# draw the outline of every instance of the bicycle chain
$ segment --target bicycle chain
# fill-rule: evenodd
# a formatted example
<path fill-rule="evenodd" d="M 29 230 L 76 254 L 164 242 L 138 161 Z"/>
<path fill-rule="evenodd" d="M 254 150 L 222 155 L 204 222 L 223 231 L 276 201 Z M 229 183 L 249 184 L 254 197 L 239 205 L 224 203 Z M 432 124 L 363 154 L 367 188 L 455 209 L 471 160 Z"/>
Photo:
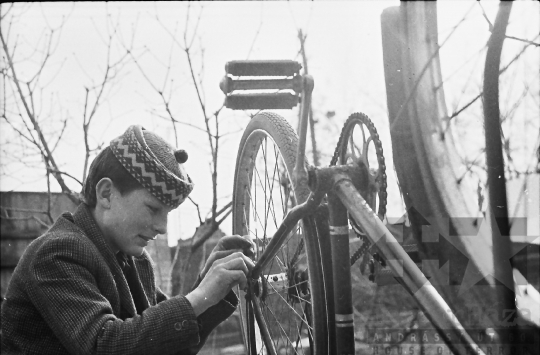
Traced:
<path fill-rule="evenodd" d="M 330 164 L 330 166 L 336 165 L 339 158 L 340 151 L 345 135 L 349 132 L 346 132 L 346 128 L 349 122 L 353 120 L 358 119 L 366 126 L 373 140 L 376 151 L 377 158 L 379 166 L 379 174 L 377 177 L 376 181 L 379 185 L 379 207 L 378 212 L 379 218 L 383 219 L 386 214 L 387 194 L 387 181 L 385 159 L 383 153 L 382 143 L 379 138 L 377 131 L 373 123 L 366 114 L 359 113 L 353 113 L 346 121 L 342 130 Z M 371 244 L 368 239 L 353 219 L 349 218 L 352 226 L 355 233 L 363 242 L 362 246 L 351 256 L 351 266 L 370 248 Z M 303 249 L 304 241 L 302 238 L 298 247 L 288 267 L 289 268 L 294 266 L 300 253 Z"/>
<path fill-rule="evenodd" d="M 381 220 L 383 219 L 386 213 L 387 195 L 387 182 L 386 167 L 383 152 L 382 143 L 379 138 L 377 131 L 373 123 L 366 114 L 358 113 L 354 113 L 349 116 L 344 125 L 332 158 L 330 164 L 330 166 L 336 165 L 339 157 L 343 142 L 349 139 L 348 135 L 353 131 L 348 132 L 347 128 L 350 121 L 358 120 L 365 125 L 368 130 L 371 137 L 372 137 L 379 166 L 379 173 L 376 180 L 379 186 L 379 202 L 378 215 Z M 352 226 L 355 233 L 363 242 L 362 246 L 351 256 L 351 266 L 370 248 L 371 244 L 368 239 L 353 219 L 349 217 Z"/>

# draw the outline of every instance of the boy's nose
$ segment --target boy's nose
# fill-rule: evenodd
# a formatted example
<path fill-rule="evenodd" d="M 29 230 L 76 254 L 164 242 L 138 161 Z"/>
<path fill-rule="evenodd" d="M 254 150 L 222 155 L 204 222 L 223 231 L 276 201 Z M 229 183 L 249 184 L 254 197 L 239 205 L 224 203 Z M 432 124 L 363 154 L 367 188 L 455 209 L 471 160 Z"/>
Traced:
<path fill-rule="evenodd" d="M 166 217 L 158 218 L 157 218 L 154 224 L 154 228 L 157 233 L 160 234 L 165 234 L 167 231 L 167 215 L 164 216 Z"/>

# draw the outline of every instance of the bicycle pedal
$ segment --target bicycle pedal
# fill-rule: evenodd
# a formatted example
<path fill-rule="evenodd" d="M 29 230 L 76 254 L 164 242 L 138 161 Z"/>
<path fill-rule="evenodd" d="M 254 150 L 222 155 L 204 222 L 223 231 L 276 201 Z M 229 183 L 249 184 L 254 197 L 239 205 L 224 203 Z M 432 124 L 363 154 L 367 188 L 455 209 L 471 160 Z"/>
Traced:
<path fill-rule="evenodd" d="M 302 66 L 300 63 L 290 60 L 235 60 L 227 63 L 225 67 L 226 73 L 235 76 L 277 76 L 290 77 L 298 74 Z"/>
<path fill-rule="evenodd" d="M 255 109 L 291 109 L 297 105 L 299 101 L 299 96 L 288 93 L 259 93 L 257 94 L 232 94 L 227 96 L 225 100 L 225 106 L 230 109 L 236 110 Z"/>
<path fill-rule="evenodd" d="M 301 64 L 290 60 L 245 60 L 241 61 L 229 61 L 225 67 L 226 73 L 220 84 L 220 88 L 225 95 L 225 107 L 235 110 L 256 109 L 293 109 L 300 101 L 300 95 L 303 89 L 303 80 L 300 74 Z"/>

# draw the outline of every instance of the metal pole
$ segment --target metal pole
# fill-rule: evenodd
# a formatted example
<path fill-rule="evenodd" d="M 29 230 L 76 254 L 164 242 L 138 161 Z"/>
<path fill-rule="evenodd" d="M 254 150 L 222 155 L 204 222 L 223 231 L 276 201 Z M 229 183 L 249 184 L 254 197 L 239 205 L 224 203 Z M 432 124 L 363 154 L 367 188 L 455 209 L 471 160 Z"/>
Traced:
<path fill-rule="evenodd" d="M 271 262 L 278 252 L 288 235 L 296 226 L 296 225 L 302 218 L 310 213 L 313 213 L 320 203 L 324 194 L 320 193 L 311 193 L 305 202 L 292 208 L 286 215 L 280 226 L 271 239 L 262 255 L 260 256 L 251 272 L 250 278 L 257 280 L 261 275 L 263 269 Z"/>
<path fill-rule="evenodd" d="M 293 173 L 295 189 L 299 186 L 307 186 L 307 178 L 308 180 L 307 171 L 305 165 L 305 151 L 307 132 L 307 127 L 311 102 L 312 93 L 314 86 L 314 79 L 309 75 L 303 75 L 303 90 L 299 124 L 298 127 L 298 148 L 296 158 L 296 164 Z"/>
<path fill-rule="evenodd" d="M 336 345 L 338 355 L 354 354 L 354 318 L 352 300 L 352 294 L 348 228 L 348 221 L 347 210 L 337 196 L 333 194 L 328 194 L 329 206 L 329 229 L 332 258 L 333 281 L 334 280 L 333 288 L 335 311 L 335 323 Z"/>

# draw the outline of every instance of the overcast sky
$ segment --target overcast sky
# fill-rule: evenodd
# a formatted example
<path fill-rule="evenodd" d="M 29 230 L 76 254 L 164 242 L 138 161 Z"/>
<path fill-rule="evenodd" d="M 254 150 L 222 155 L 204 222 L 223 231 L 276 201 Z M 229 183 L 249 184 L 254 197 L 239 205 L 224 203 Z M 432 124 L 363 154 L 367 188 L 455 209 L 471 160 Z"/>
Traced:
<path fill-rule="evenodd" d="M 380 16 L 384 8 L 399 5 L 398 1 L 324 2 L 223 2 L 191 3 L 189 22 L 187 22 L 188 3 L 153 3 L 141 2 L 119 3 L 53 3 L 17 4 L 11 11 L 16 17 L 8 34 L 8 21 L 2 21 L 2 33 L 12 45 L 18 39 L 16 58 L 19 78 L 28 80 L 35 72 L 42 55 L 33 49 L 41 48 L 47 28 L 64 24 L 60 35 L 55 38 L 55 49 L 43 76 L 44 97 L 37 105 L 42 107 L 43 125 L 49 129 L 58 129 L 58 120 L 68 118 L 65 138 L 58 147 L 56 157 L 63 170 L 82 178 L 84 147 L 82 143 L 81 126 L 86 87 L 98 84 L 103 75 L 107 51 L 107 36 L 116 28 L 116 34 L 110 54 L 114 62 L 130 47 L 144 72 L 157 87 L 163 85 L 169 61 L 172 65 L 167 79 L 172 80 L 171 110 L 179 119 L 203 128 L 202 114 L 189 75 L 185 54 L 173 42 L 173 36 L 182 43 L 185 27 L 190 37 L 196 30 L 193 52 L 196 70 L 204 74 L 202 79 L 207 107 L 210 112 L 219 108 L 224 100 L 218 86 L 226 61 L 240 59 L 294 59 L 300 61 L 297 32 L 300 28 L 308 35 L 306 44 L 310 72 L 315 78 L 313 109 L 322 122 L 318 131 L 326 156 L 322 163 L 327 163 L 338 137 L 336 133 L 349 114 L 358 111 L 366 113 L 373 119 L 382 137 L 389 169 L 389 178 L 394 181 L 384 86 L 380 24 Z M 138 124 L 155 131 L 174 143 L 174 134 L 170 123 L 156 116 L 164 112 L 160 98 L 132 61 L 123 67 L 96 115 L 90 131 L 94 147 L 119 135 L 131 124 Z M 455 35 L 454 47 L 443 48 L 446 59 L 465 62 L 485 44 L 490 33 L 480 7 L 465 1 L 442 2 L 439 8 L 439 20 L 443 36 L 471 9 L 463 29 Z M 211 205 L 210 160 L 205 135 L 191 127 L 178 125 L 178 147 L 185 149 L 191 154 L 186 166 L 196 186 L 192 196 L 205 214 Z M 249 120 L 247 113 L 224 110 L 220 115 L 221 133 L 227 133 L 222 142 L 219 164 L 219 190 L 220 206 L 230 200 L 237 147 L 241 132 Z M 43 171 L 12 163 L 9 168 L 3 167 L 0 190 L 39 191 L 47 190 Z M 538 34 L 538 3 L 525 2 L 514 6 L 510 30 Z M 194 207 L 186 203 L 177 210 L 182 214 L 181 227 L 171 226 L 171 245 L 179 237 L 189 237 L 197 223 Z M 399 195 L 395 182 L 390 188 L 389 215 L 397 217 L 402 213 Z M 538 74 L 537 55 L 526 59 L 521 75 Z M 485 14 L 493 22 L 497 9 L 497 2 L 484 3 Z M 296 116 L 296 110 L 280 112 L 293 123 Z M 323 120 L 327 111 L 335 111 L 336 115 L 330 122 Z M 11 152 L 2 148 L 2 159 L 8 160 Z M 70 187 L 77 191 L 81 188 L 75 181 L 68 181 Z M 524 139 L 534 141 L 537 135 L 529 133 Z M 224 224 L 224 231 L 230 234 L 230 225 Z M 2 132 L 6 131 L 6 122 L 1 121 Z M 2 4 L 3 13 L 9 6 Z M 201 22 L 195 27 L 199 14 Z M 7 139 L 3 133 L 2 142 Z"/>

